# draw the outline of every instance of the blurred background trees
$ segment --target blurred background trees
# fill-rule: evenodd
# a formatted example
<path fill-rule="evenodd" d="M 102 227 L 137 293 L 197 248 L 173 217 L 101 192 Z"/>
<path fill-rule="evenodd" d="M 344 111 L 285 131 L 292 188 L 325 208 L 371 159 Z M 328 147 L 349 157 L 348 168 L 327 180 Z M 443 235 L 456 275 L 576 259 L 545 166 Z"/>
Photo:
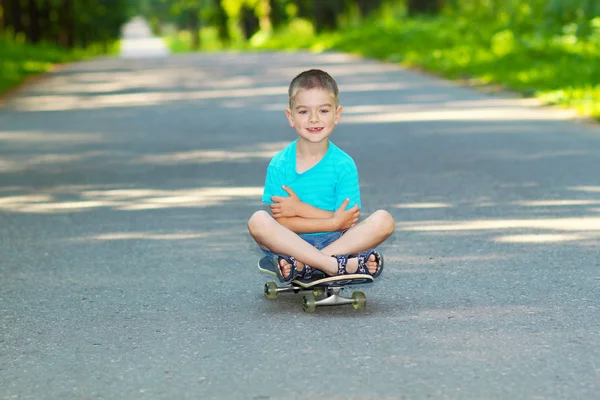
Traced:
<path fill-rule="evenodd" d="M 119 36 L 120 28 L 135 12 L 135 8 L 129 0 L 112 0 L 108 2 L 100 2 L 93 0 L 0 0 L 0 32 L 19 41 L 25 41 L 29 43 L 51 42 L 67 48 L 86 47 L 92 43 L 107 43 Z"/>
<path fill-rule="evenodd" d="M 452 14 L 461 19 L 487 26 L 491 25 L 501 30 L 508 27 L 515 33 L 525 31 L 547 36 L 567 30 L 583 40 L 594 33 L 600 13 L 600 0 L 112 0 L 108 1 L 86 0 L 0 0 L 0 32 L 33 43 L 44 41 L 53 42 L 65 47 L 84 47 L 92 42 L 105 42 L 118 38 L 122 24 L 135 15 L 142 15 L 148 20 L 156 33 L 161 34 L 166 26 L 176 30 L 188 30 L 194 50 L 201 47 L 200 29 L 212 28 L 224 43 L 241 43 L 257 35 L 269 36 L 274 30 L 300 21 L 310 24 L 316 33 L 336 29 L 342 24 L 363 19 L 378 12 L 382 19 L 381 11 L 393 7 L 403 7 L 403 15 L 394 14 L 397 23 L 402 23 L 402 18 L 423 15 Z"/>

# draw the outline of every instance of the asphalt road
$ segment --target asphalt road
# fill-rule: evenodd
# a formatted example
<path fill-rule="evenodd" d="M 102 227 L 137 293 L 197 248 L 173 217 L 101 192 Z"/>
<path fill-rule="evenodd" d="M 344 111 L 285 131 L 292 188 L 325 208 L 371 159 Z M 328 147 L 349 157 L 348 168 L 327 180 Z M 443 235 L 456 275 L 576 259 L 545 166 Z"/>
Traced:
<path fill-rule="evenodd" d="M 49 75 L 8 100 L 0 112 L 0 399 L 596 399 L 600 388 L 600 128 L 563 119 L 565 112 L 539 108 L 511 98 L 492 97 L 392 65 L 335 54 L 271 54 L 208 54 L 150 58 L 102 59 L 76 64 Z M 290 294 L 272 302 L 263 298 L 263 285 L 268 279 L 255 269 L 260 254 L 247 234 L 246 219 L 258 208 L 268 158 L 296 137 L 284 118 L 287 84 L 296 73 L 311 67 L 325 68 L 339 81 L 344 115 L 331 139 L 353 156 L 359 168 L 364 215 L 383 207 L 397 219 L 396 233 L 383 247 L 387 268 L 381 279 L 366 289 L 368 309 L 356 312 L 350 307 L 322 308 L 312 315 L 301 312 L 301 296 Z"/>

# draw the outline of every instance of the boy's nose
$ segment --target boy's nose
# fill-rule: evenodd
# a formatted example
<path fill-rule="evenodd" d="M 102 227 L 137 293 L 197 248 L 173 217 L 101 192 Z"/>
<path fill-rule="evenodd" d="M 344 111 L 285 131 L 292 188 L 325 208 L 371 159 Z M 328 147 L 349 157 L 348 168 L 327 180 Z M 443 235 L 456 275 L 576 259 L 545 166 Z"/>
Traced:
<path fill-rule="evenodd" d="M 310 121 L 313 122 L 317 122 L 319 121 L 318 114 L 314 114 L 312 115 L 311 116 Z"/>

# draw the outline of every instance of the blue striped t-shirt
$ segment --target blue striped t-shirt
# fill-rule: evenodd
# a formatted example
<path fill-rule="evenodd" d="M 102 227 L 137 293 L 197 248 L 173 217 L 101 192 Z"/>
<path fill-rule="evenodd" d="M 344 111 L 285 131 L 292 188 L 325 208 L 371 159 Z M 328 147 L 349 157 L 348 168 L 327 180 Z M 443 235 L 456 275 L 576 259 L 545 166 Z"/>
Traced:
<path fill-rule="evenodd" d="M 271 196 L 288 196 L 281 185 L 289 186 L 297 195 L 301 201 L 317 208 L 333 212 L 339 207 L 346 198 L 350 199 L 347 209 L 353 207 L 356 202 L 361 209 L 358 172 L 354 160 L 347 154 L 330 141 L 327 152 L 319 162 L 310 169 L 300 174 L 296 170 L 296 140 L 273 157 L 268 165 L 262 201 L 272 205 Z"/>

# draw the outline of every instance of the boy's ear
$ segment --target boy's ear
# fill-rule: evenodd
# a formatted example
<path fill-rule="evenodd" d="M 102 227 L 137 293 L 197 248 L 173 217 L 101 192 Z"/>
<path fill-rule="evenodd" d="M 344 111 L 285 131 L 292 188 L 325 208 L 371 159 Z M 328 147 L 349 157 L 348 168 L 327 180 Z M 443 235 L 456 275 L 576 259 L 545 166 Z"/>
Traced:
<path fill-rule="evenodd" d="M 338 106 L 337 110 L 336 111 L 336 115 L 335 122 L 336 126 L 339 122 L 343 111 L 342 106 Z"/>
<path fill-rule="evenodd" d="M 294 124 L 293 115 L 291 110 L 289 109 L 291 108 L 287 108 L 286 111 L 286 116 L 290 125 L 290 127 L 295 127 Z"/>

